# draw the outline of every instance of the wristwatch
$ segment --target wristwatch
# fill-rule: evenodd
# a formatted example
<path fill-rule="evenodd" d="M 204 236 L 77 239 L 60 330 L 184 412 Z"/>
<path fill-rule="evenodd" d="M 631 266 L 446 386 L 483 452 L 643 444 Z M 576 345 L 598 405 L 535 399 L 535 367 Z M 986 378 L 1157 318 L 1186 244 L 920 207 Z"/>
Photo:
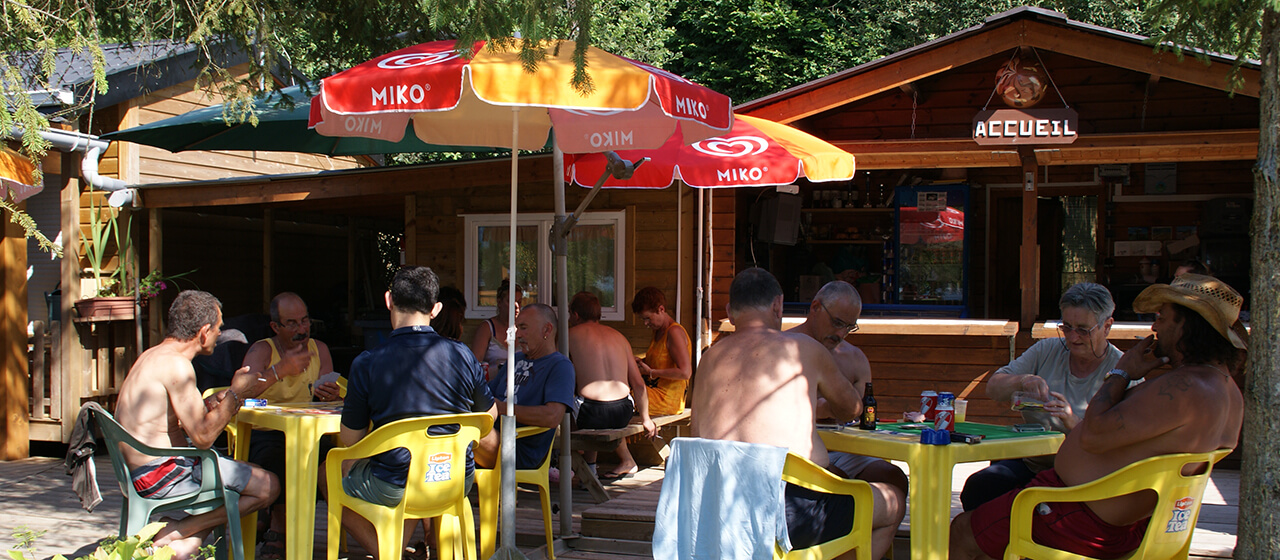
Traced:
<path fill-rule="evenodd" d="M 1117 376 L 1123 379 L 1127 383 L 1125 384 L 1132 382 L 1132 379 L 1128 373 L 1122 369 L 1116 368 L 1111 370 L 1107 373 L 1106 378 L 1110 378 L 1112 376 Z"/>

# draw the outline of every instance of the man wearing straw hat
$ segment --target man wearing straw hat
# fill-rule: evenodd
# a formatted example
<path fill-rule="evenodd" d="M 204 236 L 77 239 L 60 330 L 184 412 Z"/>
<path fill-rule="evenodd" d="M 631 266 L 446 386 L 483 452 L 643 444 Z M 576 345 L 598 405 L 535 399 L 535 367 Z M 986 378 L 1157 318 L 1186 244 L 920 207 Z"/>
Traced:
<path fill-rule="evenodd" d="M 1200 453 L 1236 446 L 1242 423 L 1242 394 L 1231 377 L 1231 369 L 1241 364 L 1247 345 L 1236 326 L 1243 297 L 1217 278 L 1186 273 L 1169 283 L 1149 286 L 1134 301 L 1135 312 L 1158 314 L 1152 326 L 1153 333 L 1122 356 L 1090 403 L 1083 419 L 1067 436 L 1057 455 L 1054 468 L 1042 471 L 1028 486 L 1073 486 L 1093 481 L 1138 461 L 1158 455 L 1187 452 Z M 1078 554 L 1103 558 L 1116 557 L 1135 549 L 1142 539 L 1155 499 L 1148 493 L 1138 493 L 1098 502 L 1052 504 L 1049 513 L 1036 515 L 1032 527 L 1038 543 Z M 1009 512 L 1017 489 L 955 519 L 951 528 L 951 558 L 1001 557 L 1009 539 Z M 1140 379 L 1145 383 L 1126 389 L 1131 381 Z"/>

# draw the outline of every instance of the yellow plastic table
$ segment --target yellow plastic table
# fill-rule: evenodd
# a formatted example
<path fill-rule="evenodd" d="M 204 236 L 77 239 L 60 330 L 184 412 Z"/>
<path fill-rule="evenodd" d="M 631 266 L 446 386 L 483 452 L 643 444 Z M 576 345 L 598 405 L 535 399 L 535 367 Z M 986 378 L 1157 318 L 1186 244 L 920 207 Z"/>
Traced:
<path fill-rule="evenodd" d="M 953 443 L 948 445 L 922 445 L 917 434 L 905 435 L 891 432 L 893 424 L 883 424 L 877 431 L 866 431 L 851 427 L 820 429 L 819 434 L 828 449 L 905 462 L 909 465 L 910 491 L 909 489 L 911 558 L 919 560 L 946 560 L 948 552 L 953 467 L 958 463 L 997 460 L 1051 454 L 1055 453 L 1065 438 L 1061 433 L 1020 434 L 1006 439 L 986 439 L 976 444 Z M 957 432 L 980 433 L 977 427 L 998 428 L 993 426 L 974 423 L 958 423 Z"/>
<path fill-rule="evenodd" d="M 319 458 L 319 440 L 324 434 L 339 433 L 341 424 L 341 402 L 303 403 L 287 403 L 257 408 L 241 408 L 236 417 L 238 436 L 235 442 L 234 459 L 246 461 L 252 428 L 274 429 L 285 433 L 286 478 L 287 482 L 284 488 L 287 512 L 285 543 L 287 560 L 311 560 L 313 556 L 316 511 L 316 498 Z M 242 517 L 242 531 L 246 560 L 253 560 L 256 537 L 256 513 Z"/>

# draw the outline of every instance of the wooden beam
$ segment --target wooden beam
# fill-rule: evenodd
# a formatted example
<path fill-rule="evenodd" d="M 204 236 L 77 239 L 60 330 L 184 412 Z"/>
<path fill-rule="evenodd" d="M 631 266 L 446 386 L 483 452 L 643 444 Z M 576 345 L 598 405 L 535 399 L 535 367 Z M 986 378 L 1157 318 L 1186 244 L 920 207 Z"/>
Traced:
<path fill-rule="evenodd" d="M 81 159 L 80 152 L 62 154 L 60 176 L 62 181 L 60 214 L 64 256 L 61 260 L 61 298 L 59 342 L 61 357 L 52 367 L 52 379 L 56 380 L 56 393 L 54 406 L 58 407 L 62 442 L 67 441 L 80 407 L 80 397 L 83 391 L 81 379 L 89 373 L 87 355 L 80 338 L 82 332 L 89 338 L 88 330 L 80 331 L 75 321 L 74 303 L 81 299 L 80 237 L 81 225 L 81 185 L 79 172 Z"/>
<path fill-rule="evenodd" d="M 403 235 L 404 249 L 404 264 L 416 264 L 422 261 L 417 253 L 418 247 L 417 237 L 418 237 L 416 217 L 417 219 L 417 195 L 410 194 L 405 196 L 404 209 L 404 231 Z M 460 255 L 464 253 L 457 253 Z"/>
<path fill-rule="evenodd" d="M 1227 77 L 1231 70 L 1231 64 L 1220 61 L 1206 62 L 1188 54 L 1179 59 L 1177 53 L 1165 51 L 1156 52 L 1153 46 L 1116 39 L 1112 40 L 1100 35 L 1083 30 L 1027 20 L 1025 39 L 1030 46 L 1139 72 L 1158 76 L 1226 92 L 1228 86 Z M 1244 83 L 1238 94 L 1259 98 L 1261 71 L 1243 66 L 1239 71 Z"/>
<path fill-rule="evenodd" d="M 163 237 L 162 212 L 158 209 L 148 209 L 148 261 L 150 271 L 163 270 Z M 152 345 L 157 344 L 163 340 L 165 323 L 167 310 L 158 304 L 162 299 L 158 297 L 149 312 L 148 323 L 148 340 Z"/>
<path fill-rule="evenodd" d="M 748 107 L 742 113 L 782 123 L 788 123 L 845 105 L 881 92 L 959 67 L 992 55 L 1024 44 L 1024 30 L 1026 22 L 1016 22 L 967 36 L 957 40 L 938 45 L 857 73 L 847 71 L 833 76 L 825 85 L 787 97 L 781 97 L 771 103 Z"/>
<path fill-rule="evenodd" d="M 1069 145 L 1042 146 L 1036 153 L 1041 165 L 1094 165 L 1098 164 L 1173 161 L 1220 161 L 1253 160 L 1257 158 L 1258 130 L 1231 130 L 1227 131 L 1189 131 L 1154 133 L 1114 134 L 1086 136 Z M 983 167 L 1016 167 L 1021 165 L 1020 158 L 1009 149 L 994 149 L 978 145 L 968 138 L 892 140 L 880 141 L 835 140 L 830 143 L 856 155 L 859 170 L 879 169 Z"/>
<path fill-rule="evenodd" d="M 267 310 L 273 296 L 272 275 L 274 222 L 273 209 L 263 208 L 263 237 L 262 284 L 262 304 L 261 309 Z"/>
<path fill-rule="evenodd" d="M 22 227 L 11 222 L 9 212 L 0 210 L 0 216 L 4 221 L 0 231 L 0 292 L 3 296 L 0 306 L 0 363 L 0 460 L 13 460 L 26 458 L 29 454 L 29 379 L 27 341 L 27 243 Z M 25 202 L 18 207 L 25 208 Z"/>
<path fill-rule="evenodd" d="M 339 171 L 293 176 L 268 176 L 239 179 L 157 185 L 140 189 L 141 206 L 151 208 L 212 206 L 290 202 L 334 198 L 408 194 L 439 187 L 468 188 L 510 184 L 510 160 L 484 160 L 450 165 L 415 166 Z M 522 158 L 519 178 L 521 182 L 549 182 L 551 175 L 550 156 L 540 155 Z"/>
<path fill-rule="evenodd" d="M 1029 147 L 1022 147 L 1018 150 L 1022 165 L 1023 186 L 1022 199 L 1022 242 L 1020 248 L 1020 274 L 1019 279 L 1021 298 L 1020 329 L 1029 329 L 1034 322 L 1039 306 L 1039 271 L 1037 229 L 1038 225 L 1037 164 L 1034 152 Z"/>

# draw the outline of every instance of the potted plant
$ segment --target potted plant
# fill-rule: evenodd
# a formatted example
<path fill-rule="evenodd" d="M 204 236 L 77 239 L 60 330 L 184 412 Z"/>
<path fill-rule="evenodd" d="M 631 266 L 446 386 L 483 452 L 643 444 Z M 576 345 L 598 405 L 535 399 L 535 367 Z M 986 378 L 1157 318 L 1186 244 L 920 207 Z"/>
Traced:
<path fill-rule="evenodd" d="M 93 204 L 90 209 L 89 233 L 82 235 L 85 257 L 94 280 L 93 295 L 76 302 L 75 306 L 80 319 L 89 321 L 130 320 L 135 317 L 135 305 L 146 308 L 149 301 L 177 279 L 187 276 L 194 270 L 166 277 L 158 268 L 142 278 L 136 278 L 132 247 L 131 216 L 123 216 L 117 211 Z M 113 250 L 117 258 L 115 268 L 110 271 L 106 270 Z"/>
<path fill-rule="evenodd" d="M 88 233 L 81 236 L 85 260 L 88 264 L 94 279 L 92 295 L 75 303 L 76 312 L 82 320 L 98 321 L 109 320 L 128 320 L 134 318 L 135 299 L 129 287 L 129 258 L 132 251 L 131 217 L 126 217 L 122 228 L 120 221 L 121 217 L 118 211 L 100 207 L 96 202 L 91 205 Z M 117 257 L 115 268 L 109 272 L 105 270 L 109 262 L 109 255 L 112 250 Z"/>

